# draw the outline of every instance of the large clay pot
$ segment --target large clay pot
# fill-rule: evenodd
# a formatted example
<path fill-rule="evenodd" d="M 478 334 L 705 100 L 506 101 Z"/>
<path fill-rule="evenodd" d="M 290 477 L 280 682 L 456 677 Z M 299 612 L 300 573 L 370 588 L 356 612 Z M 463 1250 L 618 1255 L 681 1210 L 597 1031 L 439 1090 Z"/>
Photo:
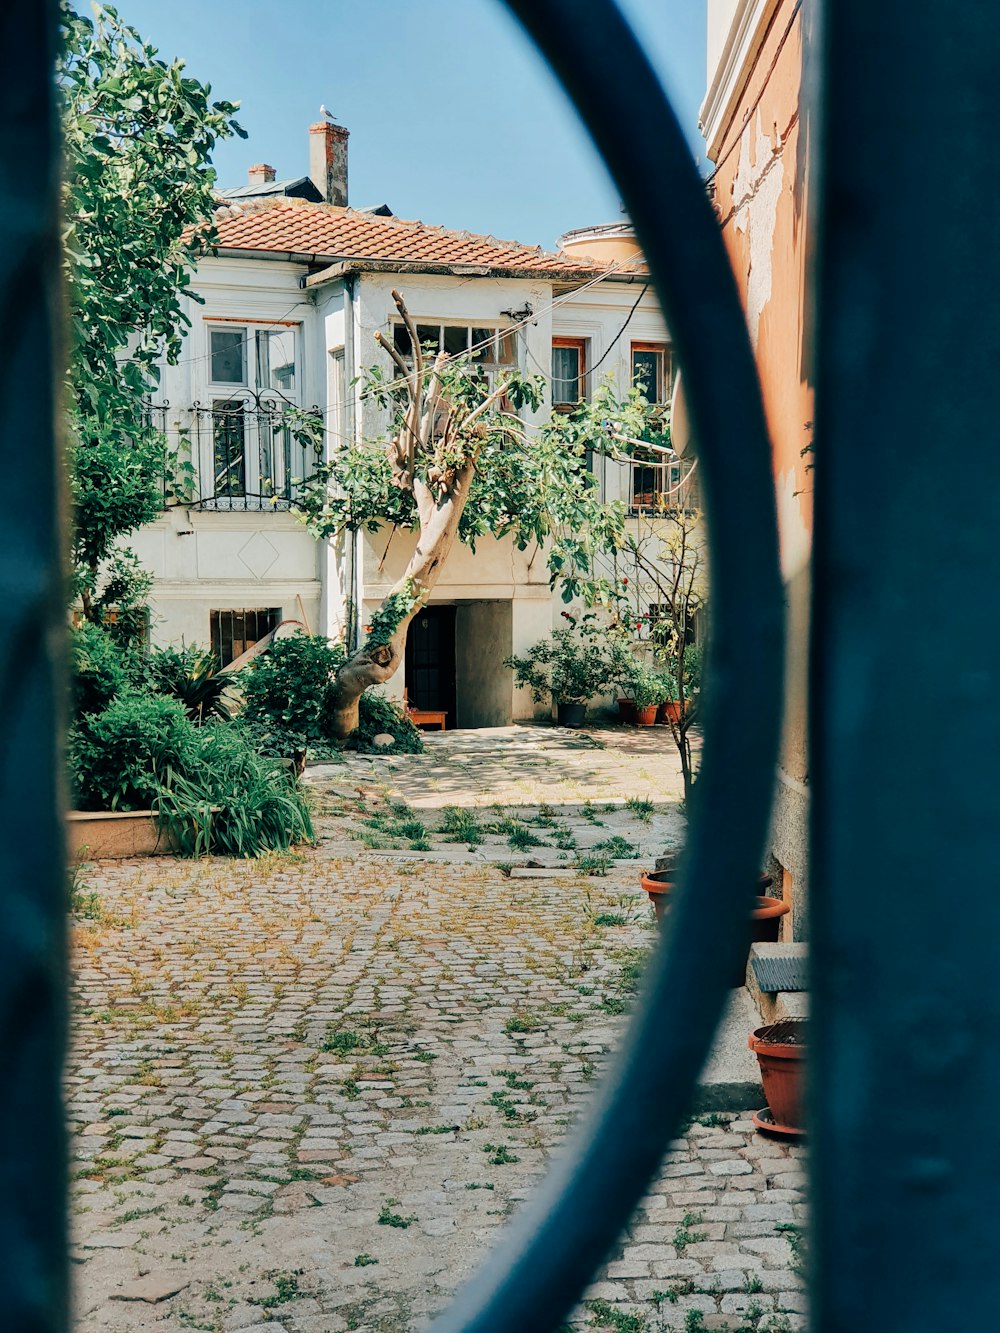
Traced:
<path fill-rule="evenodd" d="M 757 1056 L 764 1092 L 772 1123 L 761 1119 L 760 1127 L 778 1132 L 801 1132 L 804 1127 L 803 1106 L 803 1071 L 806 1049 L 806 1019 L 785 1019 L 755 1030 L 748 1038 L 748 1046 Z"/>
<path fill-rule="evenodd" d="M 644 727 L 652 727 L 656 722 L 658 705 L 655 704 L 647 706 L 634 706 L 634 718 L 636 725 Z"/>
<path fill-rule="evenodd" d="M 617 701 L 619 713 L 619 717 L 622 722 L 628 724 L 634 724 L 635 720 L 635 704 L 633 700 L 625 697 L 620 697 Z"/>
<path fill-rule="evenodd" d="M 679 723 L 681 715 L 680 703 L 676 700 L 666 700 L 659 705 L 657 716 L 657 722 L 661 724 Z M 685 712 L 687 712 L 688 705 L 686 700 L 685 705 Z"/>

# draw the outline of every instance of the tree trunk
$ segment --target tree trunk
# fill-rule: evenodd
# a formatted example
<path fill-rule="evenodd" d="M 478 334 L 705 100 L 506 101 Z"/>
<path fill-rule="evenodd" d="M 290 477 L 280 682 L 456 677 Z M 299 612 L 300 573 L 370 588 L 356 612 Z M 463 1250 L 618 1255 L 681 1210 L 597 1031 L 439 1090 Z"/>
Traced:
<path fill-rule="evenodd" d="M 469 461 L 456 472 L 454 479 L 437 498 L 422 480 L 414 477 L 413 488 L 419 517 L 420 533 L 415 550 L 402 577 L 385 599 L 380 610 L 393 606 L 398 601 L 405 607 L 387 639 L 374 640 L 372 634 L 339 670 L 332 695 L 331 731 L 338 740 L 344 740 L 358 727 L 360 698 L 368 687 L 385 683 L 392 677 L 404 660 L 407 631 L 412 619 L 425 604 L 439 578 L 456 537 L 475 471 L 474 461 Z"/>

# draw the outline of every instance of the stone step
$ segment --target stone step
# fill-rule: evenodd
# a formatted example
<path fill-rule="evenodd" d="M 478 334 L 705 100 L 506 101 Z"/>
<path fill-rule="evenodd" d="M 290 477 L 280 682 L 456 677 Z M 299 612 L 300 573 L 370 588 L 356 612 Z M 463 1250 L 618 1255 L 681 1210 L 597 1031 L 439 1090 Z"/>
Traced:
<path fill-rule="evenodd" d="M 747 988 L 764 1024 L 788 1017 L 805 1017 L 808 1012 L 808 995 L 805 988 L 808 953 L 808 945 L 803 942 L 790 943 L 757 943 L 752 946 L 747 975 Z"/>

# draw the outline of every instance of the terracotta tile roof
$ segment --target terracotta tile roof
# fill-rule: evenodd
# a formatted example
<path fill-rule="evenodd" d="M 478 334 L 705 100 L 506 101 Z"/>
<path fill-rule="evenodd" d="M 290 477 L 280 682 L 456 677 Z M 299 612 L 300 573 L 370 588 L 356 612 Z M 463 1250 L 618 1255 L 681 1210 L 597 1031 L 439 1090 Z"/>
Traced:
<path fill-rule="evenodd" d="M 221 205 L 214 214 L 220 249 L 305 254 L 330 262 L 341 260 L 397 261 L 429 266 L 470 265 L 491 272 L 536 272 L 570 277 L 584 277 L 605 271 L 609 265 L 481 235 L 329 205 L 288 198 L 268 198 Z"/>

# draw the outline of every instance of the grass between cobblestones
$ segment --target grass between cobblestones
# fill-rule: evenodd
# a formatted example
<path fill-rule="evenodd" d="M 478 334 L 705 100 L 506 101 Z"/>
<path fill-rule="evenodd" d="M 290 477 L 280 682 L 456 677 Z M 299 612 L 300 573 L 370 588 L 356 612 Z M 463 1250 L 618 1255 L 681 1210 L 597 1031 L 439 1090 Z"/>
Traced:
<path fill-rule="evenodd" d="M 320 847 L 251 863 L 171 861 L 95 865 L 78 876 L 73 890 L 74 1039 L 66 1086 L 72 1126 L 78 1327 L 90 1333 L 138 1328 L 138 1311 L 155 1308 L 165 1327 L 227 1331 L 266 1316 L 287 1333 L 417 1333 L 437 1311 L 527 1192 L 583 1109 L 627 1018 L 655 932 L 632 864 L 609 863 L 596 880 L 569 866 L 571 840 L 589 856 L 595 841 L 663 842 L 676 816 L 651 799 L 508 802 L 499 809 L 419 808 L 356 760 L 314 787 Z M 762 1140 L 737 1116 L 715 1114 L 692 1121 L 572 1326 L 640 1333 L 699 1327 L 698 1320 L 726 1318 L 733 1329 L 801 1328 L 801 1180 L 794 1150 Z M 532 829 L 547 866 L 523 879 L 490 863 L 514 828 Z M 156 1299 L 129 1295 L 153 1277 L 178 1290 Z M 344 832 L 345 825 L 400 844 L 380 850 Z M 621 786 L 643 787 L 623 766 Z M 407 842 L 429 841 L 431 853 L 414 852 Z"/>

